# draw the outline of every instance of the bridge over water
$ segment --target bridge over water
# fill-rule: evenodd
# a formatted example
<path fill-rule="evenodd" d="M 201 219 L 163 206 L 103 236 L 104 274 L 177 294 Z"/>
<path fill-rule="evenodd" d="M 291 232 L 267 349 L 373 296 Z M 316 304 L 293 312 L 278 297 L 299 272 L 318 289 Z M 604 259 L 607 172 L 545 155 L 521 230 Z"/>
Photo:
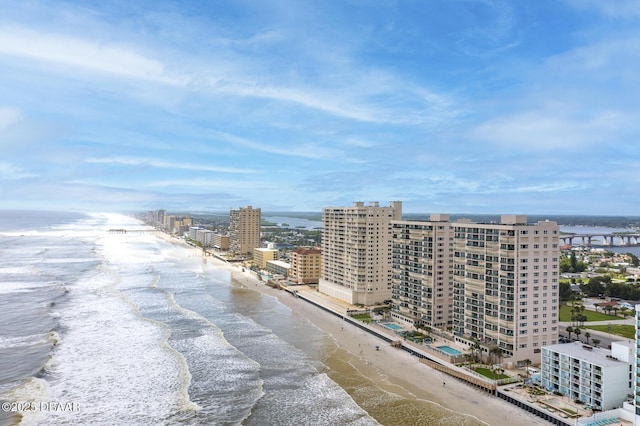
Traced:
<path fill-rule="evenodd" d="M 566 234 L 560 234 L 559 241 L 564 245 L 598 246 L 640 246 L 640 233 L 600 233 L 586 234 L 568 233 Z"/>

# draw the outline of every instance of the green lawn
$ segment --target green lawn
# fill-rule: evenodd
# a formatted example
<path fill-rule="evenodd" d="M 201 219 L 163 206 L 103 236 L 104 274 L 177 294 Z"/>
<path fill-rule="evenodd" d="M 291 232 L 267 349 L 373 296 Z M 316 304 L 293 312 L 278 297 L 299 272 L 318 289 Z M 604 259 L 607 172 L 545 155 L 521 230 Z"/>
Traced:
<path fill-rule="evenodd" d="M 494 380 L 498 380 L 503 379 L 511 377 L 509 376 L 504 374 L 500 374 L 494 373 L 491 369 L 487 368 L 479 367 L 474 369 L 476 372 L 490 379 Z"/>
<path fill-rule="evenodd" d="M 624 319 L 620 316 L 608 315 L 605 313 L 588 310 L 584 309 L 583 313 L 587 318 L 586 322 L 597 321 L 602 321 L 619 320 Z M 564 322 L 571 322 L 571 311 L 572 307 L 564 304 L 560 306 L 559 317 L 559 321 Z"/>
<path fill-rule="evenodd" d="M 371 320 L 371 318 L 369 314 L 356 314 L 351 317 L 357 320 L 362 321 L 368 324 Z"/>
<path fill-rule="evenodd" d="M 598 331 L 607 332 L 627 338 L 635 340 L 635 328 L 633 325 L 615 324 L 611 324 L 611 330 L 609 331 L 609 325 L 594 325 L 582 327 L 581 341 L 584 337 L 584 329 L 590 329 Z"/>

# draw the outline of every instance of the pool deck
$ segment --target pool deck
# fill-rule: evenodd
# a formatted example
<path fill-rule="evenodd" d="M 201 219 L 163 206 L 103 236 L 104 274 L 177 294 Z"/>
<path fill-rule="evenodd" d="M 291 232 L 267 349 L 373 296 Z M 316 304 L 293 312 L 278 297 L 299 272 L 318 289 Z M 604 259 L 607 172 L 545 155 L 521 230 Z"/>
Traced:
<path fill-rule="evenodd" d="M 440 346 L 435 346 L 435 348 L 440 350 L 450 355 L 455 356 L 462 355 L 462 352 L 459 350 L 451 347 L 447 345 L 442 345 Z"/>

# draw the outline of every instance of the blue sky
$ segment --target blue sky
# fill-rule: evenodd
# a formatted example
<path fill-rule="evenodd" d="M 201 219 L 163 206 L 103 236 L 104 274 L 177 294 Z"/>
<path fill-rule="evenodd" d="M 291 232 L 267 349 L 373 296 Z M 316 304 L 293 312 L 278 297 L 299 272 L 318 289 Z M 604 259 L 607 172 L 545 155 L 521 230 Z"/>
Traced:
<path fill-rule="evenodd" d="M 640 2 L 623 0 L 512 0 L 332 0 L 134 1 L 0 1 L 0 208 L 42 208 L 119 211 L 165 208 L 171 211 L 222 211 L 249 204 L 264 210 L 319 211 L 325 206 L 351 205 L 353 201 L 402 201 L 407 212 L 640 215 Z"/>

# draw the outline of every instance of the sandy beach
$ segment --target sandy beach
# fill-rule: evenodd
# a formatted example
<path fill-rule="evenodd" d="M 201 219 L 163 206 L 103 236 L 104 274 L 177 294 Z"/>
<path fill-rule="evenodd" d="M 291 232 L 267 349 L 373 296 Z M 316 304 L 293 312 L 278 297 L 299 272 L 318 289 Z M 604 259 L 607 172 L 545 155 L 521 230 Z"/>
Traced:
<path fill-rule="evenodd" d="M 350 393 L 354 400 L 382 424 L 390 425 L 395 424 L 443 424 L 487 424 L 495 426 L 510 425 L 545 425 L 549 423 L 540 418 L 429 367 L 405 351 L 395 349 L 369 333 L 351 325 L 301 299 L 293 297 L 290 293 L 266 286 L 251 273 L 209 256 L 207 261 L 231 272 L 235 283 L 276 298 L 284 305 L 333 337 L 339 350 L 326 361 L 330 369 L 349 368 L 351 376 L 355 370 L 363 377 L 360 385 L 378 387 L 379 391 L 395 394 L 403 398 L 405 402 L 394 408 L 397 413 L 389 412 L 389 406 L 377 413 L 375 407 L 367 407 L 367 398 L 358 399 L 358 388 L 351 383 L 352 378 L 342 377 L 339 370 L 326 373 Z M 441 413 L 437 420 L 422 417 L 420 406 L 428 406 L 430 411 L 439 408 Z M 398 423 L 398 414 L 403 418 Z"/>

